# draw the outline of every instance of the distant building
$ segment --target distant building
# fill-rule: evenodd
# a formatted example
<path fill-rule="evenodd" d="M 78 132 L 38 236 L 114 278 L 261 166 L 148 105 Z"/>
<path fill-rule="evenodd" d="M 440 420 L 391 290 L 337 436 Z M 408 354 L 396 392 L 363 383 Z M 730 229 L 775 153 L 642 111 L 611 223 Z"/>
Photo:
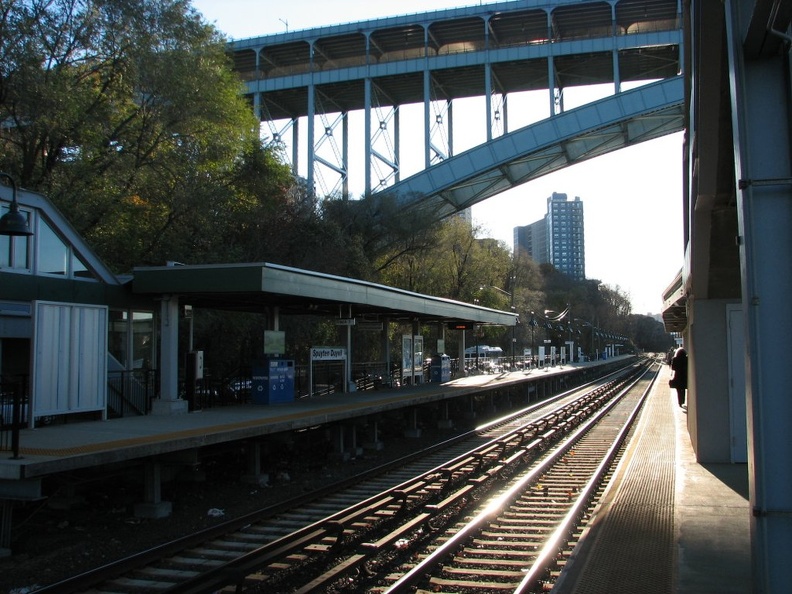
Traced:
<path fill-rule="evenodd" d="M 547 226 L 546 217 L 529 225 L 514 228 L 514 249 L 516 254 L 520 251 L 529 255 L 538 263 L 545 263 L 549 262 L 549 251 L 547 245 Z"/>
<path fill-rule="evenodd" d="M 522 252 L 527 254 L 539 263 L 550 263 L 558 270 L 577 280 L 585 279 L 584 215 L 583 203 L 578 196 L 571 202 L 565 193 L 554 193 L 547 200 L 547 212 L 543 219 L 528 225 L 514 228 L 514 246 L 515 254 Z"/>
<path fill-rule="evenodd" d="M 459 217 L 469 225 L 472 225 L 473 220 L 472 213 L 472 209 L 469 207 L 457 212 L 454 216 Z"/>

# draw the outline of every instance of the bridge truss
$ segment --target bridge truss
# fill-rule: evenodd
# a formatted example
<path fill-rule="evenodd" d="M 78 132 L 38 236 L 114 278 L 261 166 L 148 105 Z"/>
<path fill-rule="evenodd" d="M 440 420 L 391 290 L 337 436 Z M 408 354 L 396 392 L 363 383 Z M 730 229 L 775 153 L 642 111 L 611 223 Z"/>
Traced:
<path fill-rule="evenodd" d="M 681 7 L 678 0 L 628 0 L 582 3 L 578 0 L 557 0 L 550 2 L 502 2 L 283 33 L 233 42 L 230 47 L 236 71 L 245 79 L 248 94 L 270 141 L 286 147 L 294 170 L 305 177 L 308 189 L 322 196 L 350 196 L 350 180 L 362 176 L 362 193 L 422 192 L 443 192 L 443 213 L 462 209 L 481 199 L 575 161 L 681 129 L 682 83 L 669 83 L 657 91 L 624 91 L 629 87 L 680 76 L 682 58 Z M 507 166 L 503 158 L 487 160 L 495 167 L 487 171 L 476 167 L 476 181 L 461 180 L 453 190 L 426 184 L 428 172 L 437 170 L 444 179 L 455 167 L 455 138 L 473 125 L 467 118 L 455 123 L 455 103 L 469 98 L 482 98 L 478 126 L 484 130 L 480 145 L 464 153 L 480 155 L 485 146 L 491 152 L 514 151 Z M 520 144 L 516 121 L 525 121 L 526 113 L 510 114 L 510 98 L 533 92 L 545 93 L 544 107 L 530 115 L 531 124 L 522 124 L 519 131 L 556 129 L 558 142 L 545 142 L 540 153 Z M 609 84 L 613 95 L 597 101 L 599 108 L 578 111 L 576 116 L 566 117 L 565 89 Z M 420 175 L 406 180 L 405 157 L 421 154 Z M 404 122 L 403 111 L 414 107 L 422 113 L 418 125 Z M 597 113 L 621 111 L 626 119 L 600 118 Z M 641 101 L 652 106 L 643 111 L 632 108 Z M 362 126 L 349 125 L 351 116 L 362 120 Z M 646 124 L 659 118 L 664 122 L 656 126 Z M 657 97 L 667 102 L 658 106 Z"/>

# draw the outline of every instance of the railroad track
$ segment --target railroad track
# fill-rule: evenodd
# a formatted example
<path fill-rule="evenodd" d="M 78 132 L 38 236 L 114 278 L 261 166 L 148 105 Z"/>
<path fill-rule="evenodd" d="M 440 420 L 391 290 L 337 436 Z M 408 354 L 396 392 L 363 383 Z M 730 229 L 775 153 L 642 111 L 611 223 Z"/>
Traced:
<path fill-rule="evenodd" d="M 573 545 L 569 544 L 613 465 L 632 421 L 648 390 L 639 392 L 617 384 L 584 397 L 582 406 L 574 407 L 571 413 L 530 433 L 527 439 L 506 439 L 516 447 L 503 447 L 494 466 L 470 468 L 465 480 L 444 492 L 441 499 L 417 508 L 391 531 L 357 545 L 355 552 L 339 555 L 315 579 L 295 585 L 278 583 L 266 569 L 237 583 L 237 591 L 265 591 L 254 584 L 260 577 L 273 591 L 306 594 L 316 592 L 364 592 L 373 593 L 434 592 L 542 592 L 553 579 L 553 566 L 559 562 L 559 553 Z M 554 440 L 552 434 L 563 434 L 562 439 Z M 306 559 L 294 559 L 295 564 L 303 564 Z M 544 449 L 546 455 L 534 455 Z"/>
<path fill-rule="evenodd" d="M 401 566 L 398 580 L 392 572 L 384 581 L 393 581 L 385 587 L 368 589 L 392 594 L 417 590 L 437 593 L 454 592 L 509 592 L 520 593 L 548 591 L 574 548 L 580 531 L 620 457 L 627 435 L 649 389 L 627 391 L 625 395 L 584 423 L 554 448 L 542 461 L 518 476 L 499 495 L 478 507 L 474 515 L 456 524 L 428 546 L 429 552 L 412 552 L 422 557 L 420 562 Z"/>
<path fill-rule="evenodd" d="M 499 462 L 509 450 L 544 431 L 552 434 L 571 410 L 580 410 L 599 393 L 612 389 L 615 381 L 601 380 L 582 397 L 580 389 L 555 397 L 443 444 L 440 448 L 411 463 L 381 473 L 376 477 L 319 498 L 288 503 L 171 543 L 57 584 L 43 588 L 40 592 L 213 592 L 231 583 L 250 591 L 284 592 L 300 590 L 290 583 L 293 575 L 325 574 L 324 567 L 339 555 L 341 550 L 367 545 L 365 559 L 374 556 L 375 548 L 365 541 L 370 536 L 387 535 L 374 540 L 381 547 L 399 546 L 412 526 L 420 530 L 423 523 L 440 515 L 442 509 L 462 499 L 462 495 L 448 495 L 457 484 L 468 483 L 470 473 L 478 471 L 490 477 L 502 474 Z M 340 564 L 356 570 L 364 564 L 344 561 L 342 554 Z M 462 484 L 463 494 L 472 493 L 475 488 Z M 334 571 L 345 580 L 348 571 L 343 568 Z M 533 445 L 537 452 L 545 446 Z"/>

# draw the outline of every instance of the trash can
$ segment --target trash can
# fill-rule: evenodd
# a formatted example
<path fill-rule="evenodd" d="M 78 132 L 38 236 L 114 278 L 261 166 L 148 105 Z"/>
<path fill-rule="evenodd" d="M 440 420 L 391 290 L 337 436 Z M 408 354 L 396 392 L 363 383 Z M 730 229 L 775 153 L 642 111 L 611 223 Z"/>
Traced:
<path fill-rule="evenodd" d="M 293 360 L 274 358 L 267 358 L 252 364 L 252 400 L 254 404 L 263 405 L 294 402 L 294 385 L 295 369 Z"/>
<path fill-rule="evenodd" d="M 439 354 L 432 357 L 430 365 L 430 381 L 436 383 L 441 383 L 450 381 L 451 377 L 451 373 L 450 356 L 443 354 Z"/>

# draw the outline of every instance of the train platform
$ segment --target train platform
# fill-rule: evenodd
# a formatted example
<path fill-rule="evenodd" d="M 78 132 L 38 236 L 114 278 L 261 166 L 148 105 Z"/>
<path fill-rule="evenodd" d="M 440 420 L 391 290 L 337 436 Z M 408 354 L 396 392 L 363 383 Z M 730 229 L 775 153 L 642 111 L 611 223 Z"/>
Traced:
<path fill-rule="evenodd" d="M 553 594 L 670 594 L 744 594 L 752 591 L 751 571 L 750 510 L 748 495 L 748 470 L 746 464 L 698 464 L 692 448 L 687 427 L 687 410 L 678 406 L 676 392 L 668 387 L 670 368 L 664 365 L 640 420 L 640 424 L 601 505 L 597 509 L 583 541 L 553 590 Z"/>
<path fill-rule="evenodd" d="M 425 383 L 393 389 L 340 393 L 301 399 L 274 405 L 239 404 L 174 415 L 154 415 L 127 417 L 107 420 L 79 421 L 21 430 L 20 435 L 20 455 L 18 459 L 0 455 L 0 496 L 15 497 L 15 481 L 33 480 L 60 472 L 173 453 L 225 442 L 256 438 L 271 434 L 351 419 L 521 384 L 541 392 L 543 384 L 582 368 L 614 363 L 627 355 L 602 362 L 574 363 L 527 371 L 474 375 L 442 383 Z M 18 492 L 19 498 L 25 498 L 28 491 L 22 484 Z"/>

